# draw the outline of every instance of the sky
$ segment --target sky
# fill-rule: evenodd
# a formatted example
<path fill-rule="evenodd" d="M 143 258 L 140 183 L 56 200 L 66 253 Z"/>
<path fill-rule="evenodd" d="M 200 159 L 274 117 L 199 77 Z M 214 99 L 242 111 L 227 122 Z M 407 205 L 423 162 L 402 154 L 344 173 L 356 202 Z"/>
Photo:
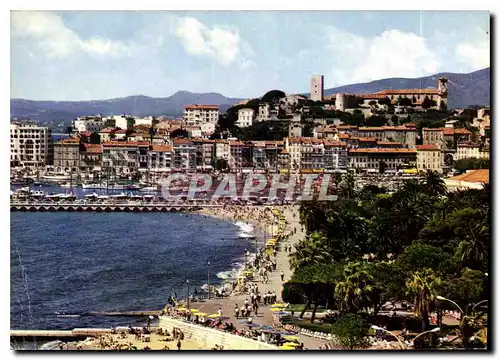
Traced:
<path fill-rule="evenodd" d="M 268 90 L 279 89 L 289 93 L 309 92 L 311 75 L 323 74 L 326 88 L 393 77 L 413 78 L 443 72 L 467 73 L 490 66 L 490 13 L 485 11 L 211 11 L 71 11 L 56 12 L 35 11 L 11 11 L 11 97 L 35 100 L 100 100 L 136 95 L 167 97 L 178 91 L 217 92 L 229 97 L 250 98 L 262 96 Z"/>

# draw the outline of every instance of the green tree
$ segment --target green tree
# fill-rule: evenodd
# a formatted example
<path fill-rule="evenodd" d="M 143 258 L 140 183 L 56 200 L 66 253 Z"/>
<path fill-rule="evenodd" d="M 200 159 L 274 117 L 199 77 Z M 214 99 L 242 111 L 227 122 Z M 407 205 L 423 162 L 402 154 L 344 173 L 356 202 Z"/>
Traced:
<path fill-rule="evenodd" d="M 398 105 L 400 106 L 404 106 L 409 107 L 407 106 L 412 106 L 412 100 L 409 98 L 402 98 L 398 100 Z"/>
<path fill-rule="evenodd" d="M 425 174 L 423 184 L 424 188 L 424 192 L 430 196 L 441 196 L 447 194 L 447 188 L 444 181 L 439 173 L 435 171 L 428 170 Z"/>
<path fill-rule="evenodd" d="M 387 97 L 386 97 L 382 99 L 380 99 L 378 100 L 378 104 L 383 105 L 389 105 L 391 104 L 391 100 Z"/>
<path fill-rule="evenodd" d="M 369 346 L 369 342 L 366 336 L 368 332 L 369 326 L 360 315 L 352 314 L 345 314 L 334 323 L 332 327 L 332 334 L 339 343 L 341 345 L 345 347 L 349 350 L 365 348 Z"/>
<path fill-rule="evenodd" d="M 99 144 L 101 143 L 101 139 L 99 133 L 95 132 L 92 132 L 89 138 L 89 142 L 92 144 Z"/>
<path fill-rule="evenodd" d="M 265 103 L 275 103 L 281 99 L 282 98 L 286 96 L 286 95 L 283 91 L 279 90 L 271 90 L 262 96 L 261 101 Z"/>
<path fill-rule="evenodd" d="M 188 132 L 184 129 L 179 128 L 179 129 L 174 130 L 170 135 L 171 138 L 187 138 L 188 136 Z"/>
<path fill-rule="evenodd" d="M 426 97 L 422 103 L 422 108 L 426 109 L 426 110 L 432 107 L 433 107 L 437 106 L 437 102 L 435 100 L 429 99 L 426 95 Z"/>
<path fill-rule="evenodd" d="M 430 269 L 422 269 L 421 271 L 417 271 L 413 273 L 411 278 L 406 283 L 409 294 L 413 295 L 414 299 L 414 306 L 415 312 L 422 318 L 422 330 L 425 331 L 429 328 L 429 315 L 434 308 L 434 302 L 437 295 L 437 291 L 441 283 L 441 279 Z"/>
<path fill-rule="evenodd" d="M 340 305 L 341 312 L 356 313 L 369 307 L 374 288 L 373 276 L 367 264 L 362 262 L 348 263 L 344 269 L 344 278 L 336 284 L 335 291 L 335 295 Z"/>

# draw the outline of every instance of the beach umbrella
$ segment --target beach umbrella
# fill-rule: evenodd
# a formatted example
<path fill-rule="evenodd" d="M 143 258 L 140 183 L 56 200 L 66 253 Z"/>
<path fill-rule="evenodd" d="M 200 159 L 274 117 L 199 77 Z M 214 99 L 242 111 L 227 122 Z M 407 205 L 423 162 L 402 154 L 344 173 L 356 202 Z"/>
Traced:
<path fill-rule="evenodd" d="M 272 308 L 270 309 L 269 310 L 269 311 L 274 312 L 281 312 L 281 309 L 279 308 Z"/>
<path fill-rule="evenodd" d="M 297 333 L 293 331 L 285 330 L 287 331 L 283 331 L 282 330 L 281 335 L 285 336 L 288 335 L 296 335 Z"/>
<path fill-rule="evenodd" d="M 294 347 L 298 346 L 298 344 L 294 342 L 287 342 L 283 344 L 283 347 Z"/>
<path fill-rule="evenodd" d="M 282 316 L 291 314 L 289 312 L 279 311 L 280 312 L 276 312 L 275 315 Z"/>
<path fill-rule="evenodd" d="M 188 310 L 192 313 L 199 313 L 199 310 L 197 309 L 190 309 Z"/>
<path fill-rule="evenodd" d="M 267 325 L 263 325 L 259 327 L 259 330 L 274 330 L 274 327 Z"/>
<path fill-rule="evenodd" d="M 217 318 L 221 316 L 218 314 L 211 314 L 206 317 L 211 318 Z"/>
<path fill-rule="evenodd" d="M 207 315 L 207 313 L 199 312 L 197 312 L 196 315 L 202 317 L 208 316 Z"/>
<path fill-rule="evenodd" d="M 272 307 L 278 307 L 283 308 L 287 307 L 287 305 L 282 303 L 275 303 L 270 306 Z"/>
<path fill-rule="evenodd" d="M 247 324 L 247 327 L 252 328 L 257 328 L 261 326 L 257 324 L 253 324 L 253 323 L 251 324 Z"/>
<path fill-rule="evenodd" d="M 284 336 L 283 338 L 288 341 L 299 341 L 299 337 L 295 335 L 286 335 L 288 336 Z"/>

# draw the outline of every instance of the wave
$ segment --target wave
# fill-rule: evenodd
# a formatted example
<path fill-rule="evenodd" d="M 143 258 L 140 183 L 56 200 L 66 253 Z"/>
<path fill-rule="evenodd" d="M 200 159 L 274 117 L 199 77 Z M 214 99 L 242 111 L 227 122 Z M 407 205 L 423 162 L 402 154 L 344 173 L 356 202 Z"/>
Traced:
<path fill-rule="evenodd" d="M 240 228 L 241 231 L 246 233 L 250 233 L 254 231 L 254 226 L 251 224 L 239 221 L 238 220 L 235 224 L 236 226 Z"/>
<path fill-rule="evenodd" d="M 235 223 L 235 226 L 239 227 L 240 231 L 238 234 L 238 237 L 241 238 L 252 238 L 256 236 L 253 234 L 254 230 L 254 226 L 251 224 L 239 221 Z"/>

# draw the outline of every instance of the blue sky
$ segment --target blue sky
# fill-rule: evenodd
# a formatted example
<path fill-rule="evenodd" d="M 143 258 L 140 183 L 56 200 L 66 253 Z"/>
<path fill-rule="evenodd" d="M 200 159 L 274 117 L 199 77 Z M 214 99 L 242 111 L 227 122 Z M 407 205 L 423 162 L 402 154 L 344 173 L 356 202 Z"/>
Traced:
<path fill-rule="evenodd" d="M 480 11 L 257 11 L 191 11 L 187 12 L 165 11 L 94 11 L 39 12 L 29 11 L 11 12 L 11 97 L 38 100 L 96 100 L 135 95 L 166 97 L 179 90 L 198 92 L 218 92 L 227 96 L 247 98 L 259 96 L 271 89 L 281 89 L 288 93 L 308 91 L 310 75 L 324 74 L 326 88 L 390 77 L 417 77 L 442 72 L 468 72 L 489 67 L 489 12 Z"/>

